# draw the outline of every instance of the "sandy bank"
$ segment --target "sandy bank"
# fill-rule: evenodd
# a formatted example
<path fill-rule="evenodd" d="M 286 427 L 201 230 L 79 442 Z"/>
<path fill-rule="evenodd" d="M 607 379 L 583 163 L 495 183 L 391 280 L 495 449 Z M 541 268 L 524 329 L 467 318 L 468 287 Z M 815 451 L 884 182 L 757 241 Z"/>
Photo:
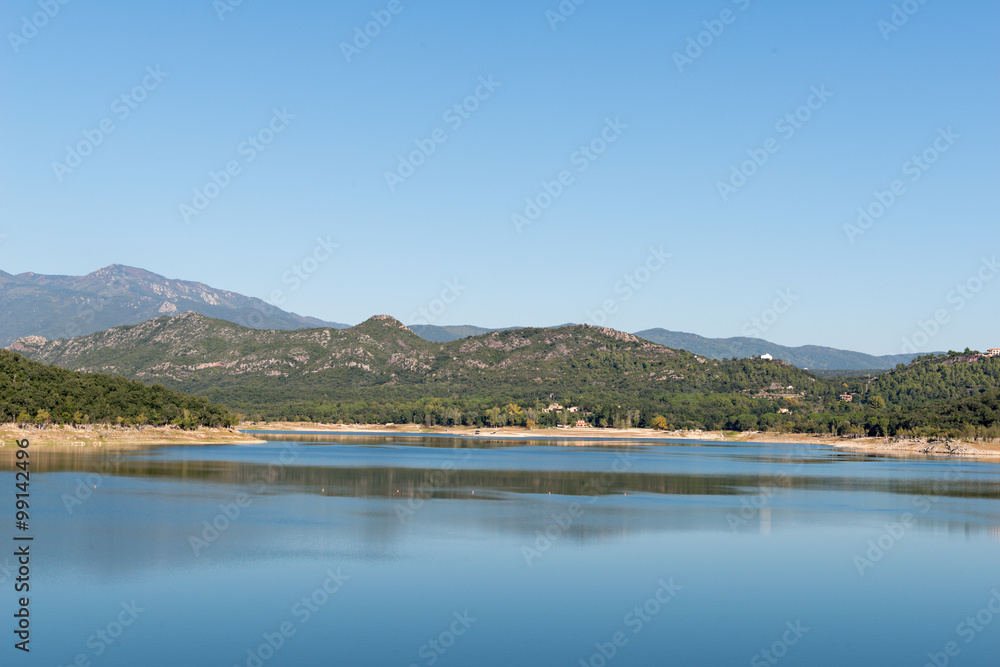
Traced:
<path fill-rule="evenodd" d="M 171 427 L 144 427 L 140 429 L 97 426 L 69 427 L 64 428 L 56 426 L 23 429 L 11 424 L 2 424 L 0 428 L 0 446 L 8 448 L 14 447 L 17 440 L 28 439 L 32 447 L 88 447 L 103 446 L 126 447 L 154 445 L 244 444 L 260 441 L 233 429 L 217 428 L 200 428 L 191 432 Z"/>
<path fill-rule="evenodd" d="M 546 438 L 600 440 L 651 440 L 701 442 L 749 442 L 823 445 L 860 452 L 909 456 L 937 456 L 1000 459 L 1000 443 L 941 441 L 923 439 L 847 438 L 831 435 L 748 432 L 738 433 L 717 431 L 685 430 L 663 431 L 648 429 L 552 428 L 529 429 L 522 427 L 481 428 L 467 427 L 426 427 L 409 424 L 396 425 L 336 424 L 323 424 L 303 422 L 273 422 L 269 424 L 244 424 L 240 428 L 247 429 L 380 435 L 449 435 L 466 437 L 532 439 Z"/>

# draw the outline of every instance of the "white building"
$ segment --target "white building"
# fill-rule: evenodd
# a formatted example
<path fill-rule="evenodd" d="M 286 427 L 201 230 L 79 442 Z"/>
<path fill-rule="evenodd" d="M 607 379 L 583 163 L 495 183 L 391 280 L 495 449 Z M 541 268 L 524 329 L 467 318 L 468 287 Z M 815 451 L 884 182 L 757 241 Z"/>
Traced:
<path fill-rule="evenodd" d="M 1000 348 L 995 348 L 991 349 L 988 349 L 986 354 L 990 357 L 1000 356 Z"/>
<path fill-rule="evenodd" d="M 773 360 L 773 356 L 769 354 L 764 354 L 759 357 L 763 360 L 767 360 L 768 361 Z"/>

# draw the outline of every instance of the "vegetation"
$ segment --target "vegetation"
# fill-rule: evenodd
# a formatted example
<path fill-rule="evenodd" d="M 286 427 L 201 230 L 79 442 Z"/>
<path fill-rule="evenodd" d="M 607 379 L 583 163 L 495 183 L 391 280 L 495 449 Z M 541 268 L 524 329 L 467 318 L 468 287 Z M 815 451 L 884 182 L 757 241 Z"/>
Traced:
<path fill-rule="evenodd" d="M 0 350 L 0 423 L 37 424 L 65 424 L 72 425 L 102 423 L 134 426 L 169 424 L 183 428 L 202 426 L 232 426 L 236 417 L 224 408 L 209 403 L 206 399 L 189 396 L 158 386 L 149 386 L 119 377 L 70 371 L 26 359 L 20 355 L 6 350 Z"/>
<path fill-rule="evenodd" d="M 581 420 L 594 427 L 634 427 L 835 434 L 843 436 L 897 436 L 998 438 L 996 395 L 1000 387 L 1000 358 L 986 358 L 972 351 L 920 357 L 893 370 L 841 377 L 820 377 L 776 359 L 710 359 L 611 330 L 586 326 L 501 331 L 444 343 L 427 342 L 387 315 L 344 330 L 259 331 L 189 313 L 68 340 L 21 339 L 13 347 L 36 359 L 75 369 L 118 374 L 205 397 L 253 420 L 293 420 L 352 423 L 409 423 L 487 427 L 568 425 Z"/>

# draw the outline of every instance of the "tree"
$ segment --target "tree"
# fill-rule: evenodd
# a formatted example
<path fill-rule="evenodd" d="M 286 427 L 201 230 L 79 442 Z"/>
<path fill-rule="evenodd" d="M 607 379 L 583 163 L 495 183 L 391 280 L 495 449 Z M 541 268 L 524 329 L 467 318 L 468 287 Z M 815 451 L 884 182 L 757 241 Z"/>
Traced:
<path fill-rule="evenodd" d="M 667 430 L 667 421 L 662 415 L 658 415 L 653 418 L 652 423 L 652 427 L 657 430 Z"/>

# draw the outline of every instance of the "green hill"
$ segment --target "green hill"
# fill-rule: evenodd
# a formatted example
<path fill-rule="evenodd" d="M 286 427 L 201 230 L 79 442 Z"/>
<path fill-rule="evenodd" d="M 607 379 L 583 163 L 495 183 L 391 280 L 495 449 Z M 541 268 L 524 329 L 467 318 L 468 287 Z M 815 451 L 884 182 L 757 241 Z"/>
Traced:
<path fill-rule="evenodd" d="M 704 400 L 719 406 L 716 426 L 724 425 L 722 410 L 733 410 L 733 402 L 773 402 L 788 394 L 814 397 L 821 384 L 811 375 L 786 363 L 755 360 L 718 361 L 667 348 L 618 331 L 581 325 L 552 329 L 521 329 L 490 333 L 446 343 L 427 342 L 389 316 L 376 316 L 357 326 L 341 330 L 328 328 L 293 331 L 260 331 L 190 313 L 173 318 L 159 318 L 134 326 L 118 327 L 84 337 L 47 341 L 37 336 L 20 339 L 11 348 L 33 358 L 72 369 L 115 374 L 202 395 L 241 411 L 273 417 L 378 421 L 427 421 L 429 407 L 435 422 L 470 418 L 479 423 L 489 409 L 514 404 L 534 410 L 535 422 L 556 417 L 536 412 L 551 402 L 567 402 L 598 415 L 595 421 L 645 423 L 658 411 L 672 411 L 670 396 L 686 395 L 673 412 L 686 424 Z M 701 398 L 719 393 L 734 394 L 723 400 Z M 823 393 L 834 391 L 823 384 Z"/>
<path fill-rule="evenodd" d="M 0 423 L 20 422 L 76 424 L 97 423 L 111 423 L 164 425 L 171 424 L 187 428 L 198 426 L 232 426 L 236 418 L 227 410 L 205 400 L 166 389 L 107 375 L 76 372 L 33 361 L 9 350 L 0 350 Z"/>
<path fill-rule="evenodd" d="M 503 425 L 552 425 L 583 420 L 595 426 L 634 426 L 803 432 L 848 435 L 944 435 L 962 433 L 995 438 L 991 392 L 1000 389 L 1000 361 L 972 353 L 920 358 L 912 364 L 869 377 L 820 378 L 780 360 L 742 359 L 712 360 L 686 351 L 671 349 L 623 332 L 585 325 L 498 331 L 444 343 L 426 341 L 391 317 L 381 315 L 348 329 L 325 328 L 291 331 L 261 331 L 191 313 L 172 318 L 165 317 L 72 339 L 22 338 L 11 348 L 38 360 L 77 370 L 117 374 L 201 396 L 253 417 L 338 422 Z M 847 392 L 855 399 L 849 403 L 839 398 Z"/>

